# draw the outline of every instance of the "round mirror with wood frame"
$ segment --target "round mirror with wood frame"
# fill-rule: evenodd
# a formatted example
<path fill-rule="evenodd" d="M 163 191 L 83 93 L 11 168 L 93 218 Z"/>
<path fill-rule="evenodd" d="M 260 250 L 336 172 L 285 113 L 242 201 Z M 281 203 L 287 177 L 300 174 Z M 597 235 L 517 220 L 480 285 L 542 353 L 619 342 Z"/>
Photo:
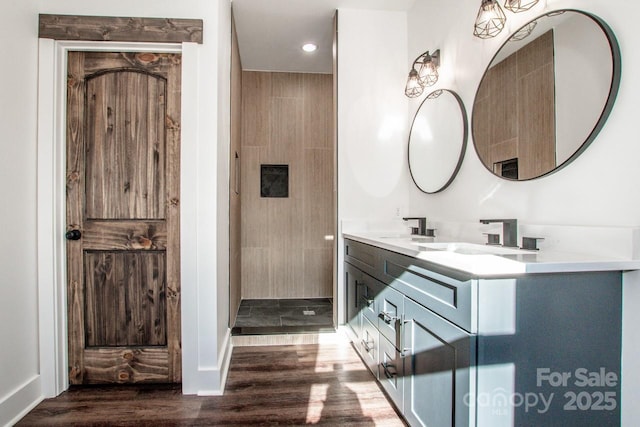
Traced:
<path fill-rule="evenodd" d="M 611 28 L 597 16 L 581 11 L 568 9 L 550 12 L 531 21 L 512 34 L 496 53 L 485 72 L 476 94 L 472 117 L 472 131 L 475 149 L 484 166 L 495 175 L 510 180 L 529 180 L 548 175 L 567 166 L 581 154 L 598 135 L 611 111 L 619 89 L 621 69 L 620 49 Z"/>

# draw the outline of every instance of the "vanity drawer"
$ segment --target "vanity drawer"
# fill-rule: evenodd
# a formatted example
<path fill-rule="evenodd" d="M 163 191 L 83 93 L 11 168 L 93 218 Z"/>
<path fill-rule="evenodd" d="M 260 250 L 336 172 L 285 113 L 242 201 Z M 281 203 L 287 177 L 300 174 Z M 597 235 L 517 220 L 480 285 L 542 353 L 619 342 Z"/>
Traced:
<path fill-rule="evenodd" d="M 451 269 L 444 269 L 421 260 L 388 251 L 382 249 L 381 255 L 382 278 L 388 284 L 400 292 L 467 331 L 474 332 L 477 327 L 474 321 L 472 301 L 476 281 L 470 276 Z"/>
<path fill-rule="evenodd" d="M 400 327 L 404 310 L 404 296 L 393 288 L 385 285 L 383 290 L 378 296 L 376 300 L 377 306 L 377 323 L 380 333 L 397 348 L 400 349 Z"/>
<path fill-rule="evenodd" d="M 344 248 L 344 257 L 346 261 L 372 276 L 376 276 L 381 271 L 381 267 L 379 257 L 380 249 L 373 246 L 351 240 L 345 239 Z"/>
<path fill-rule="evenodd" d="M 403 360 L 400 353 L 392 342 L 388 340 L 383 336 L 380 336 L 379 343 L 379 353 L 378 376 L 380 383 L 394 403 L 401 411 L 403 407 L 403 388 L 404 384 L 403 365 Z"/>
<path fill-rule="evenodd" d="M 377 379 L 378 350 L 379 340 L 379 334 L 377 329 L 367 318 L 363 318 L 362 323 L 362 337 L 359 346 L 360 353 L 367 366 L 376 377 Z"/>
<path fill-rule="evenodd" d="M 360 306 L 363 316 L 371 322 L 374 326 L 378 325 L 378 317 L 380 302 L 380 296 L 387 287 L 386 285 L 374 278 L 366 274 L 362 274 L 358 282 L 358 285 L 360 289 Z"/>

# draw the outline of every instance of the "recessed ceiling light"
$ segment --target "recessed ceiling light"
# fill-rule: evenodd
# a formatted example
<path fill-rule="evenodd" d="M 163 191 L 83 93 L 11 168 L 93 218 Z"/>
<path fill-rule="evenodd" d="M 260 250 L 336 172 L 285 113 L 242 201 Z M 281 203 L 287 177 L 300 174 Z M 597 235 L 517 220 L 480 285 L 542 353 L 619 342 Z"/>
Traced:
<path fill-rule="evenodd" d="M 302 46 L 302 49 L 306 52 L 313 52 L 317 49 L 317 45 L 312 43 L 307 43 Z"/>

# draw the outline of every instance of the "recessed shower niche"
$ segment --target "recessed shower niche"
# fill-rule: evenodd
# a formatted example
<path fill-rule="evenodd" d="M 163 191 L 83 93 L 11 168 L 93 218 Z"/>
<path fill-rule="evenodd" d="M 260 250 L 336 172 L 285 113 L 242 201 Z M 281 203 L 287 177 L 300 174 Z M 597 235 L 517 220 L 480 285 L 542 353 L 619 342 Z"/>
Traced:
<path fill-rule="evenodd" d="M 262 164 L 260 172 L 261 197 L 282 198 L 287 198 L 289 195 L 289 165 L 266 165 Z"/>

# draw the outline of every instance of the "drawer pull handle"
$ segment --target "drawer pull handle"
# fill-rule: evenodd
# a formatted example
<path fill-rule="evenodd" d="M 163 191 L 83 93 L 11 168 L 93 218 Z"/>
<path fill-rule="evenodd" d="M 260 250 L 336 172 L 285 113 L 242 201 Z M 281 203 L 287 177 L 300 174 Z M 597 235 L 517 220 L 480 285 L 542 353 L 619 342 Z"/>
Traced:
<path fill-rule="evenodd" d="M 369 353 L 373 350 L 372 349 L 369 345 L 373 345 L 373 342 L 371 341 L 366 341 L 364 338 L 362 341 L 362 344 L 366 352 Z"/>
<path fill-rule="evenodd" d="M 356 278 L 355 283 L 355 288 L 356 286 L 355 293 L 355 297 L 353 302 L 351 303 L 354 304 L 354 309 L 359 309 L 360 307 L 359 298 L 358 300 L 357 296 L 360 292 L 359 293 L 359 288 L 365 284 L 361 282 L 359 282 Z"/>
<path fill-rule="evenodd" d="M 392 364 L 387 362 L 382 364 L 385 376 L 389 379 L 391 379 L 397 376 L 396 366 Z M 393 371 L 390 370 L 392 369 Z"/>
<path fill-rule="evenodd" d="M 383 311 L 378 314 L 378 317 L 383 320 L 386 324 L 390 324 L 393 322 L 395 322 L 400 319 L 399 317 L 395 316 L 393 316 L 387 312 Z"/>
<path fill-rule="evenodd" d="M 397 347 L 400 351 L 400 356 L 403 358 L 412 353 L 412 347 L 405 347 L 407 339 L 404 334 L 411 331 L 411 326 L 407 327 L 405 325 L 413 322 L 413 319 L 405 319 L 403 315 L 403 317 L 399 322 L 400 328 L 396 332 L 396 343 Z"/>

